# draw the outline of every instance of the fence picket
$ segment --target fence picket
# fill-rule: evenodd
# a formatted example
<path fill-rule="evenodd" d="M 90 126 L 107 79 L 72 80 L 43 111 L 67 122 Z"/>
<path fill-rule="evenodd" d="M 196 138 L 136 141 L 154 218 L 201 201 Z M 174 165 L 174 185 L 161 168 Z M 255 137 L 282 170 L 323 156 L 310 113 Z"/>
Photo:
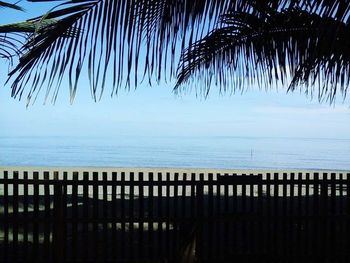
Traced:
<path fill-rule="evenodd" d="M 319 172 L 318 174 L 317 172 L 313 174 L 314 178 L 313 179 L 313 200 L 312 221 L 312 230 L 311 234 L 312 244 L 312 251 L 316 250 L 318 246 L 320 241 L 319 236 L 319 218 L 320 214 L 319 195 L 319 188 L 320 184 L 319 179 Z M 320 251 L 320 254 L 324 252 L 325 251 Z"/>
<path fill-rule="evenodd" d="M 273 231 L 272 229 L 273 235 L 273 245 L 272 250 L 276 252 L 272 255 L 278 258 L 280 257 L 280 243 L 278 240 L 278 234 L 281 233 L 280 226 L 280 220 L 278 220 L 279 214 L 280 216 L 279 203 L 280 199 L 279 188 L 279 174 L 274 172 L 273 177 L 273 187 L 274 191 L 273 196 L 273 212 L 272 217 Z"/>
<path fill-rule="evenodd" d="M 44 219 L 44 260 L 49 262 L 50 258 L 50 241 L 51 225 L 50 227 L 51 219 L 51 213 L 50 202 L 51 198 L 50 193 L 50 180 L 49 175 L 50 175 L 48 171 L 45 171 L 44 174 L 44 214 L 45 218 Z"/>
<path fill-rule="evenodd" d="M 147 219 L 148 240 L 147 244 L 149 244 L 149 248 L 147 249 L 146 247 L 147 258 L 148 258 L 153 261 L 154 260 L 155 250 L 155 245 L 154 232 L 155 234 L 154 227 L 154 223 L 153 225 L 154 219 L 154 187 L 152 184 L 154 181 L 154 175 L 151 171 L 148 175 L 148 180 L 149 180 L 151 184 L 148 188 L 148 204 L 147 208 L 146 208 L 148 212 Z"/>
<path fill-rule="evenodd" d="M 207 230 L 207 237 L 208 243 L 206 248 L 204 251 L 206 252 L 206 256 L 209 260 L 213 260 L 213 255 L 214 249 L 215 249 L 219 248 L 217 243 L 221 241 L 217 237 L 218 234 L 219 236 L 219 229 L 217 228 L 218 224 L 217 220 L 214 219 L 214 199 L 213 186 L 214 188 L 213 174 L 209 172 L 208 177 L 208 182 L 207 204 L 207 215 L 211 222 L 205 223 L 206 226 L 211 224 L 213 226 L 210 228 L 206 228 Z M 216 212 L 218 213 L 217 206 L 216 208 Z M 215 238 L 214 240 L 214 233 L 216 233 Z"/>
<path fill-rule="evenodd" d="M 280 224 L 282 231 L 281 230 L 282 235 L 281 242 L 283 244 L 282 253 L 286 256 L 287 260 L 285 261 L 289 262 L 290 256 L 289 258 L 288 252 L 287 241 L 290 237 L 289 234 L 287 213 L 288 205 L 287 188 L 287 184 L 283 184 L 282 186 L 281 197 L 281 207 L 280 205 L 281 211 L 281 220 L 277 220 L 282 222 Z M 287 180 L 287 173 L 282 173 L 282 179 L 283 181 Z"/>
<path fill-rule="evenodd" d="M 231 253 L 235 256 L 240 253 L 239 247 L 239 243 L 238 238 L 239 234 L 237 224 L 238 220 L 237 220 L 238 204 L 238 199 L 237 194 L 238 196 L 237 189 L 237 184 L 232 184 L 232 208 L 233 218 L 231 222 L 232 226 L 232 232 L 233 234 L 231 238 L 232 238 L 232 247 L 233 253 Z M 232 174 L 234 175 L 230 175 L 233 177 L 237 176 L 236 174 Z"/>
<path fill-rule="evenodd" d="M 145 200 L 144 193 L 144 187 L 141 183 L 139 186 L 138 184 L 138 195 L 139 193 L 138 199 L 139 205 L 138 210 L 138 214 L 136 214 L 138 227 L 138 256 L 139 254 L 141 258 L 144 258 L 144 246 L 145 248 L 144 237 L 145 232 L 144 227 L 144 220 L 145 216 L 144 211 L 145 210 L 144 205 L 144 198 Z M 144 175 L 141 171 L 138 175 L 138 180 L 143 183 L 143 179 Z"/>
<path fill-rule="evenodd" d="M 24 243 L 23 250 L 23 258 L 31 258 L 30 254 L 29 256 L 28 253 L 28 245 L 27 247 L 28 241 L 28 233 L 29 229 L 30 219 L 28 215 L 29 200 L 28 195 L 28 190 L 29 186 L 26 180 L 28 180 L 28 173 L 29 172 L 25 171 L 23 173 L 24 184 L 23 182 L 23 221 L 24 219 L 23 228 L 23 245 Z"/>
<path fill-rule="evenodd" d="M 224 223 L 223 232 L 223 239 L 222 237 L 223 243 L 222 247 L 223 253 L 223 258 L 225 258 L 230 252 L 232 248 L 229 237 L 230 233 L 230 227 L 228 217 L 232 216 L 231 215 L 229 209 L 229 186 L 226 182 L 224 185 L 224 201 L 223 214 L 224 220 L 223 225 Z M 229 176 L 227 173 L 225 176 Z M 220 174 L 217 174 L 217 178 L 219 175 Z"/>
<path fill-rule="evenodd" d="M 99 227 L 98 223 L 99 215 L 99 202 L 98 183 L 98 172 L 94 172 L 92 173 L 93 179 L 92 183 L 93 189 L 93 210 L 92 214 L 93 234 L 93 239 L 95 242 L 100 239 L 99 238 Z M 98 261 L 99 255 L 99 246 L 94 246 L 93 241 L 92 244 L 91 250 L 93 253 L 93 261 Z"/>
<path fill-rule="evenodd" d="M 110 259 L 109 240 L 108 235 L 109 237 L 109 233 L 108 226 L 110 222 L 110 219 L 108 211 L 110 205 L 108 199 L 108 185 L 109 185 L 107 172 L 102 172 L 102 179 L 104 183 L 102 188 L 103 192 L 103 198 L 102 196 L 103 204 L 102 208 L 103 226 L 102 224 L 103 228 L 102 230 L 103 234 L 103 249 L 102 247 L 103 255 L 108 259 Z"/>
<path fill-rule="evenodd" d="M 330 245 L 329 250 L 323 250 L 326 251 L 333 251 L 336 253 L 338 253 L 339 246 L 336 245 L 337 241 L 336 237 L 337 227 L 336 221 L 334 216 L 339 214 L 337 210 L 337 202 L 336 189 L 336 175 L 335 173 L 331 173 L 331 177 L 330 188 L 331 191 L 330 196 L 330 207 L 328 212 L 327 210 L 327 215 L 332 215 L 329 217 L 328 222 L 326 225 L 329 231 L 329 243 Z M 324 218 L 328 218 L 328 216 L 327 217 Z"/>
<path fill-rule="evenodd" d="M 164 213 L 163 206 L 163 202 L 162 198 L 159 197 L 164 196 L 163 191 L 163 186 L 161 185 L 163 180 L 163 176 L 162 173 L 158 173 L 157 176 L 157 181 L 161 184 L 157 186 L 157 197 L 158 195 L 157 201 L 158 199 L 157 206 L 158 227 L 157 240 L 157 244 L 158 252 L 160 257 L 163 258 L 166 256 L 166 253 L 164 252 L 165 248 L 163 241 L 163 234 L 164 236 L 163 229 Z"/>
<path fill-rule="evenodd" d="M 136 230 L 135 232 L 134 230 L 134 215 L 135 211 L 134 207 L 135 205 L 135 201 L 134 203 L 135 198 L 134 193 L 135 195 L 135 189 L 134 172 L 130 172 L 129 177 L 130 175 L 130 183 L 129 202 L 129 230 L 128 232 L 130 245 L 129 252 L 129 256 L 131 261 L 134 261 L 135 259 L 135 243 L 134 238 Z"/>
<path fill-rule="evenodd" d="M 310 173 L 306 173 L 306 177 L 305 186 L 306 189 L 305 194 L 305 203 L 303 211 L 303 215 L 305 216 L 305 232 L 308 233 L 312 233 L 312 229 L 311 229 L 313 225 L 310 219 L 312 216 L 310 209 L 310 190 L 311 186 Z M 307 257 L 311 257 L 310 253 L 308 253 L 312 251 L 312 241 L 306 234 L 303 240 L 304 240 L 304 244 L 302 246 L 303 250 L 303 256 Z"/>
<path fill-rule="evenodd" d="M 115 184 L 117 181 L 117 172 L 112 172 L 112 178 L 111 189 L 112 187 L 111 196 L 111 236 L 112 234 L 111 241 L 111 260 L 115 262 L 117 259 L 117 253 L 118 249 L 117 244 L 117 221 L 119 218 L 117 214 L 118 209 L 117 205 L 118 201 L 117 194 L 117 185 Z"/>
<path fill-rule="evenodd" d="M 197 225 L 196 230 L 197 228 L 196 243 L 196 253 L 197 257 L 201 258 L 203 255 L 203 235 L 204 215 L 204 174 L 200 172 L 199 177 L 199 181 L 198 181 L 196 186 L 197 208 L 197 216 L 195 224 Z"/>
<path fill-rule="evenodd" d="M 296 242 L 295 225 L 299 224 L 297 220 L 296 219 L 297 224 L 293 223 L 295 220 L 294 218 L 296 205 L 294 200 L 295 196 L 295 181 L 296 183 L 295 177 L 295 173 L 291 172 L 293 173 L 290 173 L 290 179 L 291 181 L 289 195 L 289 205 L 287 213 L 288 213 L 288 223 L 287 221 L 288 227 L 288 232 L 290 233 L 290 237 L 289 237 L 291 245 L 289 249 L 289 256 L 295 255 L 296 251 Z"/>
<path fill-rule="evenodd" d="M 239 185 L 242 187 L 241 200 L 241 211 L 243 215 L 243 218 L 239 220 L 242 226 L 242 239 L 241 241 L 242 243 L 241 248 L 242 246 L 242 250 L 241 252 L 243 256 L 245 256 L 247 251 L 247 241 L 248 243 L 247 234 L 247 221 L 245 220 L 247 213 L 247 185 L 242 183 L 242 184 Z M 242 174 L 242 178 L 241 179 L 245 180 L 246 176 L 247 178 L 246 174 Z"/>
<path fill-rule="evenodd" d="M 171 225 L 170 216 L 170 185 L 168 184 L 166 184 L 165 204 L 166 212 L 166 232 L 165 236 L 166 246 L 166 258 L 173 258 L 175 254 L 171 253 L 171 248 L 172 242 L 170 234 L 170 223 Z M 166 174 L 166 182 L 170 182 L 170 174 L 168 171 Z"/>
<path fill-rule="evenodd" d="M 297 210 L 296 215 L 298 220 L 297 227 L 296 235 L 297 237 L 297 243 L 296 247 L 297 251 L 296 253 L 296 257 L 300 258 L 302 254 L 302 248 L 303 250 L 302 243 L 302 232 L 304 221 L 301 217 L 302 215 L 302 191 L 303 187 L 302 180 L 303 173 L 299 172 L 301 173 L 298 173 L 297 188 Z"/>
<path fill-rule="evenodd" d="M 90 182 L 89 181 L 89 172 L 84 171 L 83 174 L 83 182 L 82 180 L 83 188 L 83 217 L 86 221 L 87 222 L 83 222 L 83 240 L 82 238 L 83 243 L 83 247 L 89 248 L 85 250 L 84 250 L 82 254 L 83 255 L 82 257 L 85 262 L 87 262 L 90 258 L 91 252 L 91 248 L 90 250 L 91 244 L 90 239 L 88 235 L 89 231 L 89 226 L 91 219 L 91 213 L 89 213 L 90 208 L 89 187 Z"/>
<path fill-rule="evenodd" d="M 257 208 L 256 212 L 258 217 L 256 221 L 255 219 L 257 229 L 256 234 L 257 236 L 255 237 L 257 246 L 255 252 L 258 255 L 263 255 L 264 253 L 263 249 L 264 237 L 265 237 L 263 227 L 266 221 L 265 222 L 265 217 L 263 209 L 264 204 L 263 189 L 263 182 L 261 179 L 261 182 L 258 182 L 257 189 L 257 198 L 253 197 L 254 199 L 257 203 Z M 258 174 L 258 177 L 262 178 L 262 174 Z"/>
<path fill-rule="evenodd" d="M 120 186 L 121 192 L 120 196 L 121 208 L 120 212 L 121 214 L 121 239 L 120 244 L 121 244 L 120 248 L 121 248 L 120 252 L 121 258 L 126 258 L 126 232 L 126 227 L 125 223 L 127 218 L 126 217 L 126 210 L 125 187 L 125 183 L 126 185 L 125 178 L 125 172 L 121 172 L 121 188 Z"/>
<path fill-rule="evenodd" d="M 16 249 L 18 245 L 18 229 L 19 225 L 17 220 L 15 219 L 18 219 L 18 207 L 19 203 L 18 196 L 18 184 L 17 182 L 19 178 L 18 177 L 18 171 L 14 171 L 13 173 L 13 177 L 14 183 L 12 187 L 13 188 L 12 207 L 12 214 L 14 221 L 13 219 L 12 228 L 12 243 L 13 251 L 16 251 Z M 18 259 L 17 257 L 18 253 L 13 253 L 13 260 L 15 263 Z"/>
<path fill-rule="evenodd" d="M 34 185 L 33 198 L 33 214 L 34 218 L 42 218 L 40 217 L 39 216 L 39 181 L 38 183 L 39 173 L 36 171 L 34 171 L 33 174 Z M 33 226 L 33 234 L 32 232 L 33 238 L 33 258 L 34 260 L 38 260 L 39 256 L 39 223 L 38 221 L 34 221 Z"/>
<path fill-rule="evenodd" d="M 71 249 L 72 247 L 71 254 L 71 260 L 76 262 L 77 258 L 78 242 L 77 238 L 78 234 L 78 185 L 76 184 L 72 184 L 72 189 L 71 198 L 72 206 L 70 216 L 71 214 L 71 221 L 70 219 L 71 225 L 71 232 L 70 230 L 71 236 Z M 79 181 L 78 180 L 78 172 L 73 172 L 72 177 L 73 182 Z"/>

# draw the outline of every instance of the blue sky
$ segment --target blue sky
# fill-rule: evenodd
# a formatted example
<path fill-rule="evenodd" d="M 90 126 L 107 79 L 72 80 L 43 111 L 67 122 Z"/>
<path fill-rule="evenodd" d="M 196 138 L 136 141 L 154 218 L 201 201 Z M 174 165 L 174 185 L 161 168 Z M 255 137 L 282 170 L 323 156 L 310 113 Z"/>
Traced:
<path fill-rule="evenodd" d="M 109 93 L 110 89 L 106 86 L 106 91 L 102 100 L 96 103 L 92 100 L 87 82 L 81 81 L 74 104 L 70 105 L 67 85 L 62 85 L 57 102 L 54 106 L 48 102 L 44 106 L 42 97 L 38 99 L 34 105 L 27 108 L 25 98 L 20 101 L 12 99 L 10 95 L 11 91 L 9 85 L 4 86 L 8 66 L 1 62 L 0 71 L 0 80 L 2 84 L 0 90 L 0 136 L 115 136 L 122 135 L 177 136 L 247 136 L 280 137 L 335 138 L 350 139 L 350 115 L 349 100 L 342 104 L 340 96 L 336 105 L 330 106 L 327 102 L 320 104 L 316 99 L 312 99 L 299 92 L 286 94 L 285 89 L 262 91 L 252 88 L 242 94 L 226 95 L 220 95 L 214 88 L 207 99 L 197 98 L 194 91 L 177 97 L 172 91 L 173 83 L 163 83 L 150 87 L 142 84 L 138 89 L 129 92 L 121 90 L 118 95 L 110 98 Z M 8 23 L 34 16 L 43 12 L 47 8 L 41 5 L 33 11 L 33 6 L 26 4 L 27 13 L 23 14 L 3 9 L 0 12 L 7 15 L 0 18 L 0 23 Z"/>

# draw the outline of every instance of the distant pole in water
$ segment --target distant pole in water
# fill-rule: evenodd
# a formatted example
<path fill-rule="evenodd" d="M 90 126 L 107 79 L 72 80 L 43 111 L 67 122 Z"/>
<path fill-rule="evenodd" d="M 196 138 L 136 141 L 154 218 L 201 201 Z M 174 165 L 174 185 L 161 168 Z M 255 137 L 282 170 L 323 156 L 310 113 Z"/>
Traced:
<path fill-rule="evenodd" d="M 252 148 L 250 154 L 252 160 L 253 157 L 253 150 Z"/>

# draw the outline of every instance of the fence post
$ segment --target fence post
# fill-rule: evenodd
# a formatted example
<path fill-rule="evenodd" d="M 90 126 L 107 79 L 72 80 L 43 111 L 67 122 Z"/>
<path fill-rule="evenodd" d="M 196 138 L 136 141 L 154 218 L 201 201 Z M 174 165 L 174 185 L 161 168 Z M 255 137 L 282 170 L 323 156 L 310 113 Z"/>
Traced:
<path fill-rule="evenodd" d="M 54 220 L 53 229 L 53 248 L 54 262 L 58 263 L 63 261 L 65 257 L 64 233 L 65 229 L 64 224 L 64 212 L 63 193 L 63 186 L 58 177 L 58 173 L 56 170 L 54 173 L 54 202 L 53 213 L 54 217 L 53 222 Z"/>

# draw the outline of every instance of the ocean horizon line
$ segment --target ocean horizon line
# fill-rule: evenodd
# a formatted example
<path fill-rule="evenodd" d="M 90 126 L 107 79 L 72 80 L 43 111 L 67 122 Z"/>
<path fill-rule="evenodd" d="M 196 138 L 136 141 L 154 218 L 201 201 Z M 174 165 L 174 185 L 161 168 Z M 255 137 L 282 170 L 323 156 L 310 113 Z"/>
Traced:
<path fill-rule="evenodd" d="M 136 166 L 77 166 L 67 165 L 63 166 L 31 165 L 0 165 L 0 170 L 24 170 L 29 169 L 34 171 L 57 170 L 78 171 L 82 171 L 90 169 L 112 171 L 116 170 L 121 171 L 123 170 L 128 171 L 132 171 L 136 170 L 137 172 L 143 170 L 147 172 L 153 171 L 160 172 L 170 171 L 174 172 L 189 171 L 204 171 L 221 172 L 219 171 L 228 172 L 239 173 L 246 172 L 250 171 L 256 173 L 260 172 L 267 173 L 312 173 L 319 172 L 330 173 L 334 172 L 339 173 L 350 173 L 350 169 L 330 169 L 308 168 L 272 168 L 265 167 L 247 168 L 239 167 L 235 168 L 205 167 L 178 167 Z"/>
<path fill-rule="evenodd" d="M 346 141 L 350 141 L 350 137 L 348 138 L 322 137 L 314 137 L 308 136 L 304 137 L 300 136 L 260 136 L 238 135 L 162 135 L 140 134 L 117 134 L 113 135 L 109 134 L 110 135 L 105 135 L 101 136 L 97 135 L 0 135 L 0 139 L 3 138 L 77 138 L 86 139 L 90 138 L 91 139 L 109 139 L 114 138 L 119 136 L 123 137 L 158 138 L 202 138 L 217 138 L 230 139 L 228 138 L 237 139 L 267 139 L 278 140 L 282 139 L 295 140 L 325 140 Z"/>

